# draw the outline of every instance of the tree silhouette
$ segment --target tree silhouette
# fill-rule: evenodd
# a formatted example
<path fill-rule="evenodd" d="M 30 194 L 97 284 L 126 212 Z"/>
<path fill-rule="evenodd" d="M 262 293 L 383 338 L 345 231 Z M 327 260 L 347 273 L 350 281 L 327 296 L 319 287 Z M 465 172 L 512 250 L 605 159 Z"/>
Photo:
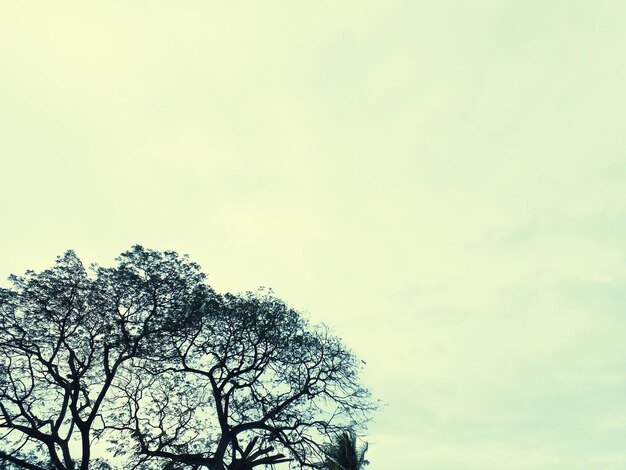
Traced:
<path fill-rule="evenodd" d="M 362 447 L 358 447 L 356 434 L 352 429 L 341 433 L 336 436 L 334 442 L 325 446 L 324 450 L 325 456 L 325 461 L 322 468 L 329 470 L 360 470 L 366 466 L 369 462 L 364 458 L 368 447 L 366 443 Z"/>
<path fill-rule="evenodd" d="M 214 293 L 197 265 L 171 251 L 157 252 L 137 246 L 117 257 L 117 265 L 111 268 L 94 266 L 87 270 L 72 251 L 65 253 L 51 269 L 11 277 L 12 288 L 0 290 L 0 465 L 11 468 L 71 470 L 101 468 L 120 463 L 121 468 L 241 470 L 287 462 L 294 468 L 312 467 L 324 455 L 322 441 L 366 420 L 374 404 L 358 380 L 359 361 L 326 327 L 311 324 L 268 291 L 238 295 Z M 107 443 L 115 455 L 108 463 L 92 457 L 95 442 Z"/>

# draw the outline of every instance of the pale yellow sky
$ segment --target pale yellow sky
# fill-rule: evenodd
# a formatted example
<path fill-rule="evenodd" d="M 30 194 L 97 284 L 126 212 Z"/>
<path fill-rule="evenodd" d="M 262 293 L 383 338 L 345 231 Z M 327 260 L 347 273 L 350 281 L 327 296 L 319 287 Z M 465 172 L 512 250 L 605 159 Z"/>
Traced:
<path fill-rule="evenodd" d="M 217 289 L 240 291 L 265 285 L 316 320 L 328 322 L 367 363 L 364 380 L 387 405 L 370 427 L 370 469 L 626 469 L 625 343 L 626 269 L 626 167 L 624 135 L 626 116 L 625 4 L 620 1 L 509 1 L 209 2 L 113 1 L 109 2 L 5 2 L 0 5 L 0 215 L 0 275 L 47 266 L 64 250 L 74 248 L 85 261 L 106 264 L 133 244 L 185 252 L 202 265 Z"/>

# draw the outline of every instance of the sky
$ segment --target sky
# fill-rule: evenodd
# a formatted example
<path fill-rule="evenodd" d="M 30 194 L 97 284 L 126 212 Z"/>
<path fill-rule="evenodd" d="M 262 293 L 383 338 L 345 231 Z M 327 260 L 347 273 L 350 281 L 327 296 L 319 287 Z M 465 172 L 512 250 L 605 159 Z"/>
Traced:
<path fill-rule="evenodd" d="M 362 380 L 384 404 L 368 428 L 370 470 L 626 469 L 626 145 L 624 129 L 626 121 L 626 4 L 621 1 L 341 1 L 293 2 L 281 1 L 181 2 L 112 0 L 107 2 L 1 2 L 0 13 L 0 276 L 48 267 L 63 251 L 73 248 L 84 261 L 106 264 L 134 244 L 186 253 L 202 266 L 216 290 L 243 291 L 266 286 L 314 321 L 327 323 L 366 363 Z"/>

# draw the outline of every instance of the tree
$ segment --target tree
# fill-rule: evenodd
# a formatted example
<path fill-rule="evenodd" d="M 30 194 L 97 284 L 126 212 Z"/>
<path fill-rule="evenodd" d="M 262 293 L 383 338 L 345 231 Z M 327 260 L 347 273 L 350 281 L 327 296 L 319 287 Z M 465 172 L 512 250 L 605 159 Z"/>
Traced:
<path fill-rule="evenodd" d="M 21 468 L 69 470 L 90 468 L 94 441 L 108 442 L 116 457 L 109 462 L 123 461 L 123 468 L 241 470 L 284 463 L 294 468 L 313 467 L 324 455 L 324 442 L 336 434 L 366 422 L 374 402 L 358 381 L 359 361 L 324 325 L 312 325 L 268 290 L 240 295 L 214 293 L 197 265 L 173 252 L 156 252 L 137 246 L 120 256 L 116 267 L 85 270 L 74 253 L 67 252 L 52 269 L 12 278 L 13 288 L 0 290 L 0 432 L 0 460 Z"/>
<path fill-rule="evenodd" d="M 57 260 L 55 267 L 37 273 L 29 270 L 23 277 L 11 276 L 12 288 L 0 290 L 0 429 L 0 459 L 23 468 L 69 470 L 90 468 L 92 442 L 98 439 L 106 428 L 105 420 L 110 408 L 111 391 L 124 365 L 133 358 L 138 357 L 168 331 L 172 330 L 205 294 L 204 276 L 199 271 L 198 266 L 171 252 L 158 253 L 138 246 L 118 257 L 118 266 L 111 268 L 92 267 L 89 273 L 71 250 Z"/>
<path fill-rule="evenodd" d="M 314 465 L 323 450 L 320 444 L 324 438 L 365 420 L 372 407 L 368 392 L 358 384 L 358 360 L 325 326 L 312 326 L 297 312 L 269 292 L 261 291 L 253 294 L 215 296 L 188 326 L 170 337 L 171 342 L 160 356 L 137 361 L 126 385 L 127 421 L 124 430 L 137 438 L 141 455 L 165 459 L 178 464 L 205 466 L 210 469 L 248 470 L 258 466 L 291 461 L 299 468 Z"/>
<path fill-rule="evenodd" d="M 324 450 L 325 456 L 325 461 L 322 468 L 329 470 L 362 470 L 369 462 L 364 458 L 368 447 L 366 443 L 360 448 L 357 443 L 357 434 L 351 429 L 338 434 L 335 438 L 334 442 L 325 446 Z"/>

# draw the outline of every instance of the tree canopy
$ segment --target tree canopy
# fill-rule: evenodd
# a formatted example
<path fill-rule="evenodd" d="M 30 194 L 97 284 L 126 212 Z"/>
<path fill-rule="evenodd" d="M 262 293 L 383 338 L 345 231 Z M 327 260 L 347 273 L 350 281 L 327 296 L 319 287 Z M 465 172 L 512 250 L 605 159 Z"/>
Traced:
<path fill-rule="evenodd" d="M 79 470 L 99 468 L 247 470 L 268 465 L 284 464 L 285 468 L 316 467 L 333 436 L 365 424 L 375 405 L 366 389 L 359 384 L 359 360 L 325 325 L 312 324 L 267 289 L 243 294 L 216 293 L 208 284 L 198 265 L 172 251 L 159 252 L 136 246 L 118 257 L 115 267 L 85 267 L 73 251 L 66 252 L 51 269 L 11 277 L 11 288 L 0 289 L 0 468 Z"/>

